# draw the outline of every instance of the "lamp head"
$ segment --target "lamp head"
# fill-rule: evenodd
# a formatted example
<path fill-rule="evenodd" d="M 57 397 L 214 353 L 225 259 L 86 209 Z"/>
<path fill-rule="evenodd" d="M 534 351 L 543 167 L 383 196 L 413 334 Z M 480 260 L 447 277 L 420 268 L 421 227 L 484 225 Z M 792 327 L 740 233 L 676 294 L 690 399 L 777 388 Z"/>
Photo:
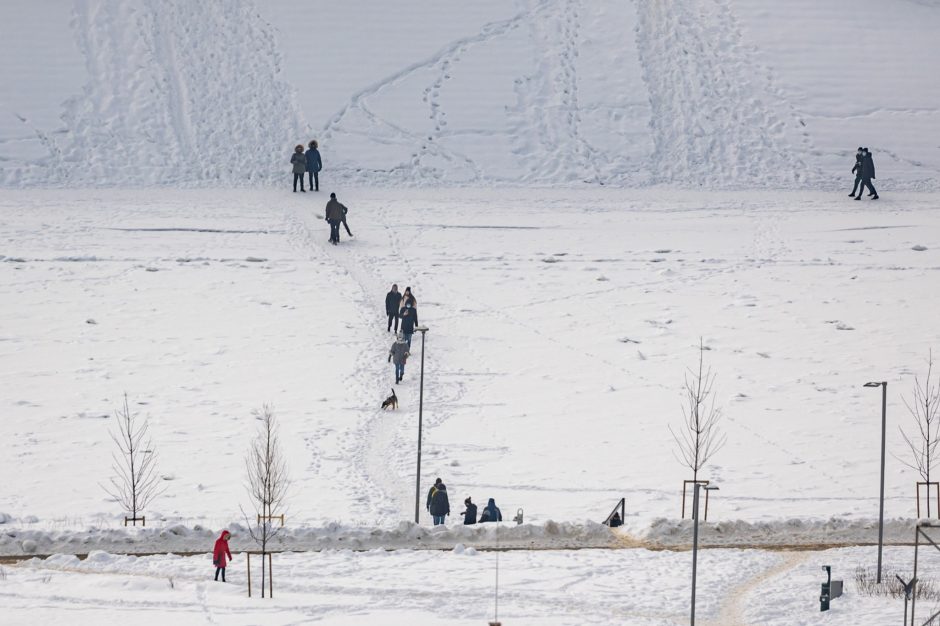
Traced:
<path fill-rule="evenodd" d="M 873 388 L 883 386 L 881 385 L 885 383 L 877 382 L 868 382 L 863 385 L 864 387 Z"/>
<path fill-rule="evenodd" d="M 417 331 L 423 333 L 427 332 L 430 329 L 426 326 L 419 326 L 415 327 L 416 332 Z"/>

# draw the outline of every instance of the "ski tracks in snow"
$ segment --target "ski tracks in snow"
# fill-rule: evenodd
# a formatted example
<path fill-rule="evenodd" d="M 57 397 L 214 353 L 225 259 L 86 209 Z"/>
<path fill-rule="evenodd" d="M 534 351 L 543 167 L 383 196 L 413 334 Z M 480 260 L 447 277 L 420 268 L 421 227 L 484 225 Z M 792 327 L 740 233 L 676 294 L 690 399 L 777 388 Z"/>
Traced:
<path fill-rule="evenodd" d="M 284 154 L 299 129 L 306 127 L 292 88 L 280 78 L 281 59 L 272 27 L 261 19 L 250 0 L 197 3 L 183 1 L 134 0 L 118 3 L 101 0 L 77 0 L 71 21 L 90 76 L 80 95 L 66 101 L 63 117 L 70 132 L 61 136 L 50 151 L 60 183 L 95 185 L 103 181 L 128 185 L 208 182 L 238 185 L 283 171 L 288 155 Z"/>
<path fill-rule="evenodd" d="M 655 182 L 724 187 L 769 185 L 791 187 L 803 184 L 798 174 L 807 170 L 787 141 L 798 121 L 776 103 L 781 94 L 769 82 L 769 71 L 758 66 L 751 49 L 746 46 L 728 0 L 663 0 L 655 2 L 636 2 L 638 16 L 637 43 L 652 108 L 651 125 L 654 143 L 651 167 Z M 768 77 L 768 85 L 760 84 L 760 76 Z M 802 131 L 803 140 L 809 141 L 807 132 Z"/>

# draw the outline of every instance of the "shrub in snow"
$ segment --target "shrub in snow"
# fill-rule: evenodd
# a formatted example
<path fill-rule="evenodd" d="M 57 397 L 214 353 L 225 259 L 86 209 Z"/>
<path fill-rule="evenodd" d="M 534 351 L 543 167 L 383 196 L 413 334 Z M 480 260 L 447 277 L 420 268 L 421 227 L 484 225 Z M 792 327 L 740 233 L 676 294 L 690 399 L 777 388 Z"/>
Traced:
<path fill-rule="evenodd" d="M 32 553 L 36 552 L 37 548 L 37 544 L 34 540 L 28 539 L 22 542 L 21 546 L 24 553 Z"/>

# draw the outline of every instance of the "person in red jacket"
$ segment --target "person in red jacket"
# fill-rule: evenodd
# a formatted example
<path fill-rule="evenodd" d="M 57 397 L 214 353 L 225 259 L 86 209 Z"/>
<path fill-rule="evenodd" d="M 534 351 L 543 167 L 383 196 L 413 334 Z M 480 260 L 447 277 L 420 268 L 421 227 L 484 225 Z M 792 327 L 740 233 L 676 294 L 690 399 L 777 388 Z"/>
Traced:
<path fill-rule="evenodd" d="M 223 530 L 219 538 L 216 540 L 213 553 L 213 563 L 216 567 L 215 580 L 218 581 L 220 572 L 222 576 L 222 582 L 225 582 L 225 572 L 227 561 L 233 558 L 228 545 L 228 540 L 231 535 L 229 531 Z"/>

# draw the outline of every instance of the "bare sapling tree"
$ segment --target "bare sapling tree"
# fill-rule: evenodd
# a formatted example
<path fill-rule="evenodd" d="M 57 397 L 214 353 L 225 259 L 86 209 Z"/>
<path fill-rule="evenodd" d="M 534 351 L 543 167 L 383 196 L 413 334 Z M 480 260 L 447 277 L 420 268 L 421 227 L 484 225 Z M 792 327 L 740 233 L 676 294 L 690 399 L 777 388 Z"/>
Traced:
<path fill-rule="evenodd" d="M 689 369 L 685 375 L 684 386 L 683 422 L 677 433 L 670 425 L 669 429 L 678 449 L 676 459 L 693 471 L 693 481 L 698 481 L 698 474 L 712 456 L 724 445 L 726 438 L 717 427 L 722 413 L 715 405 L 714 390 L 715 376 L 710 368 L 704 370 L 704 358 L 705 346 L 700 338 L 698 370 Z"/>
<path fill-rule="evenodd" d="M 156 469 L 156 454 L 149 433 L 149 423 L 146 417 L 142 419 L 130 411 L 128 399 L 125 392 L 123 407 L 114 412 L 118 430 L 111 432 L 111 436 L 119 451 L 112 454 L 113 461 L 112 468 L 114 473 L 108 484 L 102 485 L 105 491 L 121 505 L 130 516 L 125 518 L 125 525 L 129 520 L 135 525 L 138 520 L 144 521 L 142 514 L 153 499 L 165 490 L 161 485 Z"/>
<path fill-rule="evenodd" d="M 910 414 L 915 425 L 911 434 L 906 433 L 903 428 L 898 427 L 910 451 L 906 458 L 895 457 L 901 462 L 916 471 L 927 485 L 927 516 L 930 517 L 930 490 L 931 474 L 938 461 L 937 451 L 940 444 L 940 376 L 936 382 L 931 380 L 933 375 L 932 368 L 933 364 L 931 351 L 928 358 L 927 376 L 922 382 L 916 375 L 913 393 L 910 400 L 904 398 L 904 403 Z M 920 496 L 918 488 L 918 501 Z"/>
<path fill-rule="evenodd" d="M 261 583 L 262 597 L 265 597 L 265 561 L 270 541 L 280 533 L 282 526 L 275 527 L 272 519 L 276 512 L 284 513 L 285 500 L 290 483 L 286 461 L 278 439 L 278 425 L 274 414 L 270 406 L 266 404 L 260 409 L 252 412 L 260 422 L 257 434 L 249 449 L 246 459 L 247 477 L 246 485 L 252 506 L 256 513 L 256 519 L 251 521 L 245 513 L 246 522 L 251 539 L 261 547 L 262 575 Z"/>

